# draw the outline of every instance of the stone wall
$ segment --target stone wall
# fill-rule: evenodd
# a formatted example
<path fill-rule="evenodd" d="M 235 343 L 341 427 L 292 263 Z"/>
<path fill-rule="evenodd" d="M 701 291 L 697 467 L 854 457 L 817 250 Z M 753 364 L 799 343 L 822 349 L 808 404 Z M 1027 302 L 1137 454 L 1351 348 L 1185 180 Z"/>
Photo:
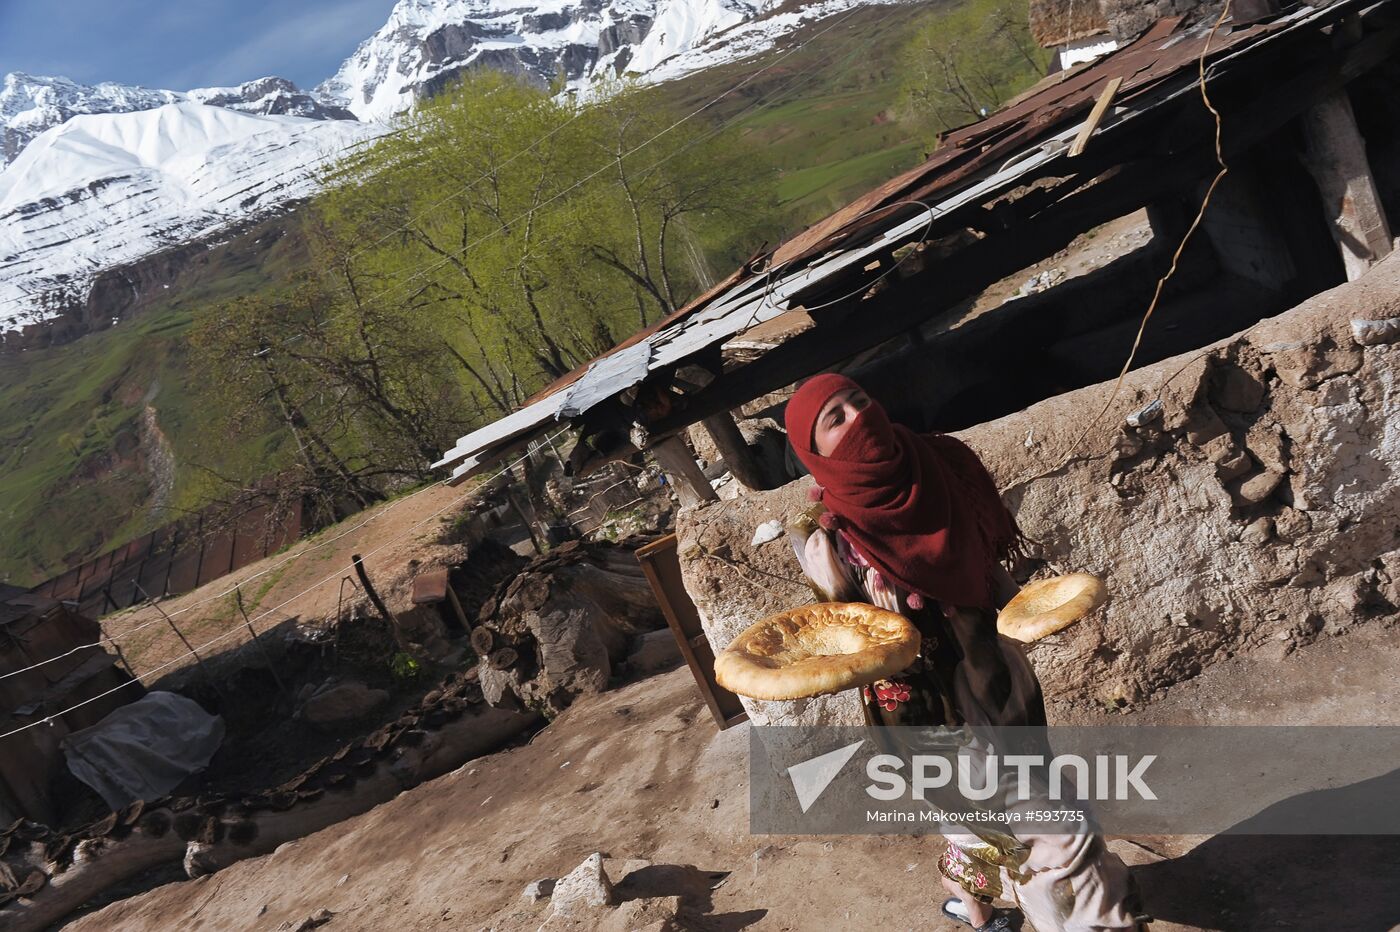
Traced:
<path fill-rule="evenodd" d="M 1111 383 L 1072 392 L 958 434 L 981 454 L 1025 532 L 1035 540 L 1038 572 L 1090 571 L 1107 579 L 1111 601 L 1088 619 L 1030 648 L 1050 702 L 1129 706 L 1237 651 L 1262 649 L 1284 654 L 1301 642 L 1367 622 L 1395 622 L 1400 592 L 1400 257 L 1392 257 L 1358 281 L 1338 287 L 1221 342 L 1133 372 L 1102 419 L 1093 421 L 1110 397 Z M 756 526 L 805 506 L 806 478 L 777 490 L 681 510 L 677 521 L 684 577 L 715 650 L 762 615 L 812 599 L 785 540 L 751 546 Z M 757 722 L 853 721 L 858 711 L 849 695 L 799 703 L 746 703 Z M 1126 426 L 1125 416 L 1159 399 L 1163 413 L 1140 428 Z"/>
<path fill-rule="evenodd" d="M 1100 0 L 1100 8 L 1109 25 L 1109 30 L 1113 37 L 1121 43 L 1129 42 L 1144 32 L 1161 18 L 1179 15 L 1184 16 L 1191 22 L 1212 23 L 1219 15 L 1222 4 L 1221 0 L 1211 0 L 1203 3 L 1199 0 Z"/>

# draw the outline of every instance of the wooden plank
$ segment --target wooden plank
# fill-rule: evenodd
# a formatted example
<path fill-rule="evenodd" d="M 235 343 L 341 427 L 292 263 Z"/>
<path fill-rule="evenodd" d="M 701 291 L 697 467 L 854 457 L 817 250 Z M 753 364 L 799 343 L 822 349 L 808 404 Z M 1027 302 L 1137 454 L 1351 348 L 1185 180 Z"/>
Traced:
<path fill-rule="evenodd" d="M 1304 163 L 1313 177 L 1322 196 L 1325 218 L 1343 261 L 1348 281 L 1354 281 L 1393 250 L 1391 230 L 1367 153 L 1366 141 L 1360 133 L 1348 95 L 1344 90 L 1330 95 L 1305 112 L 1300 119 L 1306 143 Z"/>
<path fill-rule="evenodd" d="M 718 685 L 714 677 L 714 654 L 704 633 L 698 613 L 682 582 L 676 536 L 672 534 L 636 550 L 636 555 L 698 688 L 718 727 L 722 730 L 748 719 L 738 696 Z"/>
<path fill-rule="evenodd" d="M 1113 99 L 1123 82 L 1123 77 L 1114 77 L 1108 82 L 1099 96 L 1093 108 L 1075 138 L 1068 153 L 1068 157 L 1073 158 L 1082 154 L 1089 140 L 1107 113 Z"/>

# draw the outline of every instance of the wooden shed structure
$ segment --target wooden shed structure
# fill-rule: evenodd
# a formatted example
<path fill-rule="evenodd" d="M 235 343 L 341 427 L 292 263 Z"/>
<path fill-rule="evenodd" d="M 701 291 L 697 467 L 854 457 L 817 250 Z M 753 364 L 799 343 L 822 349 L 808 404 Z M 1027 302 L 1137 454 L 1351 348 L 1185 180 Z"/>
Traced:
<path fill-rule="evenodd" d="M 1134 41 L 1097 61 L 1051 75 L 990 117 L 947 133 L 931 157 L 746 265 L 680 310 L 543 389 L 516 412 L 464 436 L 439 462 L 459 481 L 500 461 L 564 422 L 581 432 L 577 470 L 646 448 L 673 477 L 684 501 L 714 497 L 678 432 L 702 422 L 737 479 L 753 486 L 731 410 L 880 346 L 888 406 L 911 394 L 948 401 L 923 428 L 949 430 L 1012 412 L 1053 394 L 1112 378 L 1122 364 L 1153 290 L 1217 172 L 1216 120 L 1202 100 L 1200 68 L 1221 121 L 1221 152 L 1230 167 L 1183 262 L 1183 270 L 1155 319 L 1174 323 L 1148 332 L 1136 361 L 1141 365 L 1207 344 L 1363 272 L 1392 249 L 1389 216 L 1400 210 L 1400 0 L 1338 0 L 1248 22 L 1190 23 L 1180 16 L 1161 19 Z M 992 284 L 1050 257 L 1093 228 L 1146 208 L 1159 249 L 958 323 L 967 302 Z"/>
<path fill-rule="evenodd" d="M 66 767 L 60 742 L 67 734 L 94 725 L 113 710 L 144 695 L 144 687 L 117 665 L 117 659 L 96 644 L 103 638 L 99 625 L 67 603 L 11 587 L 0 588 L 0 735 L 37 722 L 43 723 L 0 739 L 0 824 L 7 825 L 21 817 L 46 824 L 55 824 L 54 780 Z"/>

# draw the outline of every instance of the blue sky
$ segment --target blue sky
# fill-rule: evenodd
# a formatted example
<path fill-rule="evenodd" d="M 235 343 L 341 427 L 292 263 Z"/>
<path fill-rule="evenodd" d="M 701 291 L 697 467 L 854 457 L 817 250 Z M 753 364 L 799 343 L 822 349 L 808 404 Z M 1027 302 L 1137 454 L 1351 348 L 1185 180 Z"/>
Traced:
<path fill-rule="evenodd" d="M 108 81 L 179 90 L 195 87 L 232 85 L 274 73 L 308 89 L 331 75 L 358 44 L 385 23 L 395 0 L 0 0 L 0 75 L 12 71 L 67 77 L 82 83 Z"/>

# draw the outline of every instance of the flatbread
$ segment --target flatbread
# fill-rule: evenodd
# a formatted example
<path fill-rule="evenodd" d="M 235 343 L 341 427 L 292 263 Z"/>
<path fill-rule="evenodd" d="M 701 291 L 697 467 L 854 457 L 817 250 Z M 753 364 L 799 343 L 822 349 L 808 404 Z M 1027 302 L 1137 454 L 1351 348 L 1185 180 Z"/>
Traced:
<path fill-rule="evenodd" d="M 810 605 L 771 615 L 750 626 L 716 657 L 714 669 L 718 684 L 735 693 L 759 700 L 786 700 L 811 697 L 866 685 L 908 669 L 918 656 L 921 638 L 916 627 L 902 615 L 867 604 L 826 602 Z"/>
<path fill-rule="evenodd" d="M 1023 643 L 1030 643 L 1064 629 L 1105 602 L 1107 594 L 1104 583 L 1095 576 L 1085 573 L 1075 573 L 1028 583 L 999 613 L 997 623 L 999 633 Z"/>

